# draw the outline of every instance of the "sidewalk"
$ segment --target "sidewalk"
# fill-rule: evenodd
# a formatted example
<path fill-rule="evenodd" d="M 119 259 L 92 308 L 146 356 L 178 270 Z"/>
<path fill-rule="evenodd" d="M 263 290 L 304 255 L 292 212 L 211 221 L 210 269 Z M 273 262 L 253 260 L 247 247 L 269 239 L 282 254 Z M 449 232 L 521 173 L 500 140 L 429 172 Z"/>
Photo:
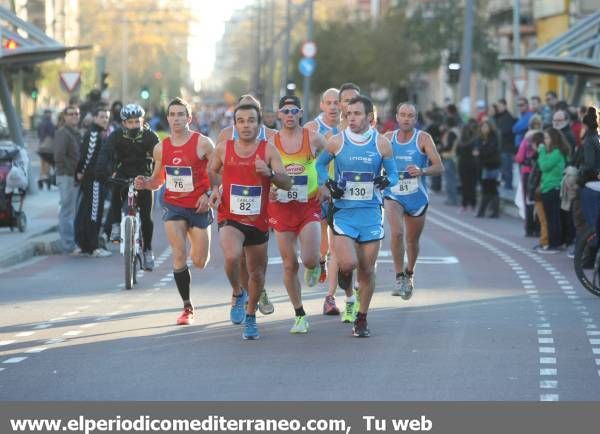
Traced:
<path fill-rule="evenodd" d="M 0 269 L 22 262 L 36 255 L 52 253 L 50 242 L 59 238 L 57 234 L 59 193 L 57 189 L 49 191 L 36 191 L 25 196 L 24 209 L 27 219 L 27 229 L 22 233 L 15 228 L 12 233 L 8 227 L 0 228 Z"/>
<path fill-rule="evenodd" d="M 0 269 L 8 267 L 27 260 L 37 255 L 53 254 L 51 242 L 59 238 L 57 230 L 58 226 L 59 194 L 58 189 L 46 190 L 38 190 L 36 183 L 39 171 L 39 156 L 31 150 L 30 144 L 28 153 L 31 163 L 31 185 L 30 192 L 25 196 L 24 209 L 27 220 L 27 229 L 22 234 L 16 227 L 12 233 L 8 227 L 0 227 Z"/>

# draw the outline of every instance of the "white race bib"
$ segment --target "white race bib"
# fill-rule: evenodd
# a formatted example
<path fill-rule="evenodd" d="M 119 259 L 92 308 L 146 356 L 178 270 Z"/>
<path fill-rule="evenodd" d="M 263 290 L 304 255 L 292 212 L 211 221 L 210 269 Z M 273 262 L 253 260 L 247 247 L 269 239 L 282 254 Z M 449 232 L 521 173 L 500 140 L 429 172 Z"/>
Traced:
<path fill-rule="evenodd" d="M 261 210 L 262 186 L 247 186 L 232 184 L 230 191 L 230 213 L 237 215 L 259 215 Z"/>
<path fill-rule="evenodd" d="M 418 191 L 419 187 L 418 178 L 416 177 L 412 177 L 404 178 L 408 175 L 401 172 L 399 182 L 391 188 L 391 192 L 396 195 L 409 195 L 414 193 Z"/>
<path fill-rule="evenodd" d="M 347 200 L 371 200 L 373 197 L 374 188 L 373 179 L 373 173 L 369 172 L 344 172 L 342 175 L 343 179 L 346 180 L 345 190 L 342 199 Z"/>
<path fill-rule="evenodd" d="M 178 167 L 180 166 L 165 166 L 166 178 L 166 189 L 169 191 L 179 193 L 186 192 L 190 192 L 194 190 L 192 172 L 192 168 L 188 166 Z"/>
<path fill-rule="evenodd" d="M 292 182 L 292 188 L 288 191 L 278 189 L 277 194 L 277 198 L 278 202 L 285 203 L 292 201 L 296 201 L 305 203 L 308 202 L 308 176 L 304 175 L 302 176 L 291 176 Z"/>
<path fill-rule="evenodd" d="M 590 181 L 585 184 L 585 187 L 589 188 L 595 191 L 600 192 L 600 181 Z"/>

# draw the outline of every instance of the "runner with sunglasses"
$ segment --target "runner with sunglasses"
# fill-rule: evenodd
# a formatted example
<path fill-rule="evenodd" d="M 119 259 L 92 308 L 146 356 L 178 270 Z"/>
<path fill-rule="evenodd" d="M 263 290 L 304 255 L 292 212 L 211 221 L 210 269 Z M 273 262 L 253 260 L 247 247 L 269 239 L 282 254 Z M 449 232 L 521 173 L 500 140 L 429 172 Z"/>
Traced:
<path fill-rule="evenodd" d="M 279 119 L 283 128 L 274 136 L 275 147 L 281 156 L 287 173 L 292 179 L 292 188 L 288 191 L 272 188 L 268 210 L 270 226 L 274 229 L 284 269 L 284 283 L 294 309 L 295 321 L 290 333 L 307 333 L 309 328 L 302 302 L 300 281 L 298 275 L 297 245 L 299 240 L 301 260 L 305 268 L 304 279 L 307 286 L 311 287 L 317 284 L 320 275 L 319 256 L 321 211 L 317 181 L 316 162 L 316 155 L 324 147 L 324 138 L 318 133 L 314 133 L 299 125 L 303 113 L 298 96 L 284 96 L 279 103 Z"/>

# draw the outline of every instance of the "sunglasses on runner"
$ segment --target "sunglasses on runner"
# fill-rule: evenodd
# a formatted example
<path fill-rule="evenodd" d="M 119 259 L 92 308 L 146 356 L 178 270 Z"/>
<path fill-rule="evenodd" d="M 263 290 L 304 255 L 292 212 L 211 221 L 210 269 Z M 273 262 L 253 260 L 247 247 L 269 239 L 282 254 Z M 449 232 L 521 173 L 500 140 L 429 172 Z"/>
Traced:
<path fill-rule="evenodd" d="M 283 108 L 278 110 L 285 115 L 287 115 L 291 113 L 292 115 L 296 115 L 302 110 L 298 108 L 286 109 L 288 108 Z"/>

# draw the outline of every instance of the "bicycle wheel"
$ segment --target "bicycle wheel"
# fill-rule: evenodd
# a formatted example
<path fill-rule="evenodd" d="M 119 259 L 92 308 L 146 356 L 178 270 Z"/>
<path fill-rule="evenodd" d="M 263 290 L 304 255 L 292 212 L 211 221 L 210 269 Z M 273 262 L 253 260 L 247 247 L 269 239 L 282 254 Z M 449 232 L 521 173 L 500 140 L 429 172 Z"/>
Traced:
<path fill-rule="evenodd" d="M 126 289 L 132 289 L 135 277 L 135 263 L 134 240 L 134 220 L 130 217 L 126 217 L 123 236 L 124 248 L 125 282 Z"/>
<path fill-rule="evenodd" d="M 593 294 L 600 297 L 600 250 L 598 247 L 598 235 L 594 229 L 590 228 L 580 237 L 577 243 L 575 252 L 574 265 L 575 272 L 579 280 L 584 287 Z"/>

